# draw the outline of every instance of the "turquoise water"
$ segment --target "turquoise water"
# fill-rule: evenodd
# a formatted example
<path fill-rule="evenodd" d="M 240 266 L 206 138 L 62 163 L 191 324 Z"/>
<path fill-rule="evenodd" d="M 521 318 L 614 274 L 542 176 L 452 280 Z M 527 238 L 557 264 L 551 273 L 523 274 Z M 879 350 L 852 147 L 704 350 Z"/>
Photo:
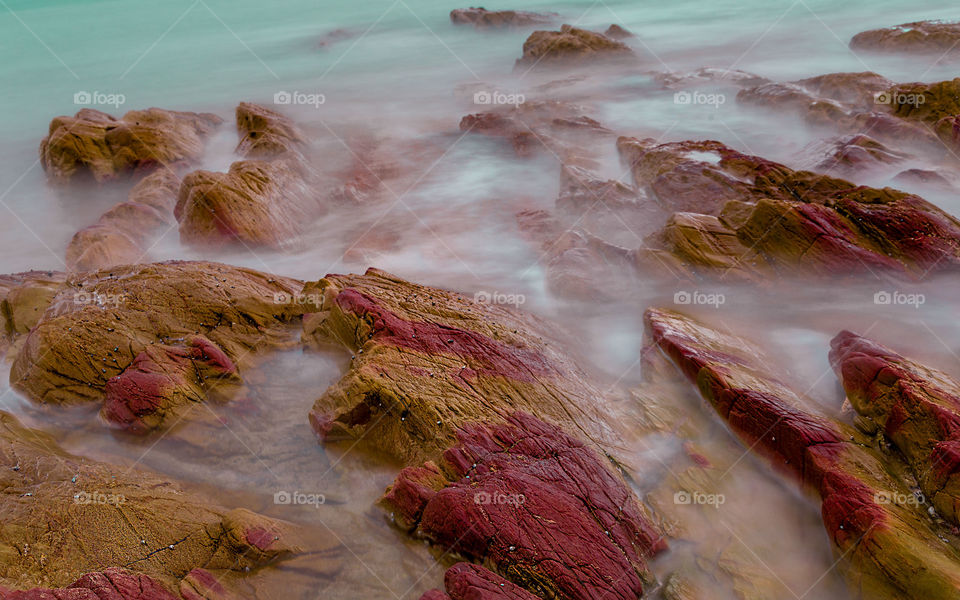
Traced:
<path fill-rule="evenodd" d="M 288 253 L 236 251 L 202 255 L 180 246 L 174 229 L 152 251 L 153 258 L 211 258 L 311 280 L 329 272 L 381 267 L 418 281 L 468 291 L 484 290 L 525 295 L 525 308 L 560 320 L 582 340 L 582 352 L 601 375 L 622 386 L 639 381 L 636 361 L 642 342 L 640 315 L 645 306 L 663 302 L 673 294 L 652 284 L 639 298 L 610 307 L 571 305 L 547 295 L 537 252 L 519 235 L 512 215 L 520 208 L 551 208 L 558 192 L 558 168 L 548 157 L 520 162 L 501 143 L 477 136 L 460 139 L 458 119 L 476 108 L 454 92 L 458 85 L 481 81 L 504 90 L 527 92 L 550 77 L 512 71 L 527 32 L 482 32 L 449 24 L 448 12 L 464 4 L 415 0 L 350 2 L 213 0 L 164 2 L 0 0 L 2 107 L 0 125 L 0 272 L 63 268 L 63 253 L 71 236 L 124 196 L 123 185 L 65 193 L 47 186 L 36 152 L 52 116 L 76 113 L 75 93 L 123 94 L 122 107 L 95 107 L 116 114 L 147 106 L 217 113 L 229 120 L 238 101 L 268 103 L 281 91 L 324 94 L 323 105 L 289 110 L 332 164 L 351 159 L 342 139 L 355 132 L 372 132 L 389 141 L 414 185 L 401 187 L 384 203 L 331 213 L 310 228 L 304 248 Z M 735 67 L 777 80 L 791 80 L 830 72 L 874 70 L 896 81 L 937 80 L 956 76 L 956 68 L 921 58 L 853 54 L 846 45 L 851 36 L 865 29 L 930 18 L 960 19 L 957 2 L 930 0 L 914 6 L 900 1 L 670 2 L 613 1 L 490 3 L 486 7 L 560 12 L 563 21 L 597 29 L 616 22 L 639 36 L 631 42 L 644 61 L 644 71 L 577 88 L 578 100 L 589 104 L 603 123 L 619 132 L 674 140 L 707 138 L 793 165 L 814 135 L 790 119 L 737 107 L 730 87 L 726 103 L 714 110 L 683 110 L 650 76 L 660 70 L 688 71 L 704 66 Z M 950 290 L 928 290 L 929 302 L 922 312 L 896 306 L 880 310 L 870 302 L 875 289 L 809 287 L 778 298 L 731 287 L 720 313 L 702 312 L 735 329 L 766 335 L 824 408 L 840 410 L 833 376 L 825 378 L 827 340 L 839 327 L 890 332 L 935 330 L 943 345 L 907 342 L 938 366 L 956 370 L 960 337 Z M 332 497 L 348 498 L 347 508 L 323 512 L 365 559 L 328 590 L 333 598 L 365 598 L 390 591 L 398 598 L 413 598 L 440 582 L 441 571 L 423 547 L 404 541 L 371 513 L 370 506 L 394 472 L 383 468 L 365 481 L 348 473 L 322 488 Z M 834 562 L 813 509 L 799 502 L 798 516 L 808 533 L 788 548 L 768 547 L 763 532 L 739 532 L 752 544 L 769 549 L 771 567 L 799 591 Z M 266 498 L 276 483 L 254 479 L 247 490 L 199 456 L 187 457 L 173 444 L 161 443 L 144 463 L 248 504 L 250 495 Z M 342 367 L 336 358 L 310 359 L 299 356 L 284 363 L 317 371 L 300 383 L 314 395 L 289 392 L 289 403 L 275 406 L 278 429 L 307 444 L 312 438 L 302 417 Z M 139 454 L 136 442 L 103 438 L 99 425 L 77 430 L 57 422 L 68 447 L 105 458 Z M 369 257 L 343 258 L 355 236 L 373 223 L 400 237 L 400 243 Z M 778 505 L 795 502 L 791 491 L 772 484 L 761 463 L 745 460 L 739 491 L 760 490 Z M 228 125 L 210 144 L 204 166 L 224 170 L 233 159 L 235 136 Z M 264 435 L 237 415 L 239 438 L 224 443 L 241 454 L 252 445 L 270 461 L 271 446 L 256 446 Z M 844 597 L 832 575 L 813 594 L 819 598 Z M 303 486 L 312 474 L 325 478 L 329 466 L 319 458 L 313 471 L 290 473 Z M 612 178 L 625 175 L 611 151 L 601 168 Z M 932 199 L 957 214 L 960 200 L 945 196 Z M 309 522 L 316 517 L 278 513 L 274 516 Z M 44 424 L 24 403 L 16 411 Z M 411 148 L 437 148 L 423 160 Z"/>

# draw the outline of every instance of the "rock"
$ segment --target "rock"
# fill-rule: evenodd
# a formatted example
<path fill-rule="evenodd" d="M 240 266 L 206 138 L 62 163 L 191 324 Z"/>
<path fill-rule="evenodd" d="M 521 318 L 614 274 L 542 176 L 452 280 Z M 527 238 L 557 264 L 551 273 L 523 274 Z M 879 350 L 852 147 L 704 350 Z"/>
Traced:
<path fill-rule="evenodd" d="M 180 181 L 177 175 L 168 169 L 160 169 L 140 180 L 131 190 L 127 201 L 117 204 L 101 216 L 95 224 L 77 232 L 69 243 L 66 254 L 66 264 L 70 271 L 88 271 L 141 262 L 148 259 L 147 255 L 150 246 L 158 236 L 172 228 L 176 223 L 173 212 Z"/>
<path fill-rule="evenodd" d="M 664 229 L 664 245 L 677 257 L 685 263 L 698 267 L 705 267 L 709 270 L 719 270 L 723 275 L 731 274 L 733 280 L 743 278 L 760 281 L 767 266 L 764 261 L 753 249 L 746 246 L 738 239 L 737 232 L 729 228 L 718 218 L 713 216 L 689 213 L 674 213 Z"/>
<path fill-rule="evenodd" d="M 688 89 L 694 87 L 700 87 L 711 84 L 715 85 L 724 84 L 741 87 L 755 87 L 770 83 L 769 79 L 755 74 L 740 70 L 712 67 L 703 67 L 690 73 L 660 72 L 653 74 L 653 79 L 670 89 Z"/>
<path fill-rule="evenodd" d="M 28 333 L 37 323 L 53 299 L 62 288 L 66 277 L 65 273 L 50 271 L 30 271 L 21 273 L 0 276 L 0 311 L 4 319 L 4 333 L 9 338 Z"/>
<path fill-rule="evenodd" d="M 582 66 L 610 60 L 627 60 L 635 57 L 633 51 L 624 43 L 597 33 L 563 24 L 560 31 L 549 31 L 541 30 L 533 32 L 523 44 L 523 55 L 516 63 L 516 68 L 528 70 L 536 66 Z"/>
<path fill-rule="evenodd" d="M 864 134 L 853 134 L 814 144 L 808 151 L 818 161 L 811 167 L 819 172 L 840 174 L 842 175 L 858 173 L 890 164 L 901 163 L 908 159 L 910 155 L 890 149 L 880 142 Z"/>
<path fill-rule="evenodd" d="M 242 368 L 259 354 L 289 342 L 291 326 L 309 306 L 296 300 L 302 284 L 296 280 L 270 276 L 252 270 L 205 262 L 167 262 L 70 275 L 36 326 L 27 334 L 11 368 L 10 384 L 35 402 L 56 404 L 103 401 L 108 397 L 108 383 L 117 390 L 134 391 L 130 386 L 145 379 L 157 382 L 156 376 L 143 373 L 152 359 L 179 384 L 142 388 L 125 400 L 132 407 L 158 396 L 150 394 L 162 389 L 166 404 L 157 410 L 174 410 L 184 386 L 173 366 L 188 358 L 205 374 L 230 369 L 220 352 Z M 117 407 L 112 403 L 105 413 L 113 415 Z"/>
<path fill-rule="evenodd" d="M 201 567 L 215 574 L 226 589 L 243 582 L 245 590 L 257 568 L 300 555 L 311 558 L 313 574 L 328 574 L 338 569 L 337 553 L 339 545 L 331 535 L 267 518 L 243 509 L 226 510 L 157 476 L 133 469 L 120 468 L 67 454 L 49 434 L 23 428 L 12 416 L 0 412 L 0 489 L 3 495 L 0 512 L 4 526 L 0 530 L 0 580 L 5 586 L 20 589 L 74 587 L 90 588 L 94 595 L 66 596 L 95 600 L 137 598 L 143 600 L 172 597 L 168 595 L 127 596 L 120 589 L 134 591 L 133 584 L 144 584 L 143 591 L 154 591 L 154 580 L 168 590 L 176 590 L 184 574 Z M 35 592 L 13 592 L 15 598 L 63 598 Z M 104 567 L 123 565 L 137 573 L 127 573 Z M 107 592 L 111 584 L 120 595 L 98 595 L 97 590 Z"/>
<path fill-rule="evenodd" d="M 459 431 L 457 444 L 444 452 L 442 466 L 428 462 L 422 467 L 405 468 L 381 501 L 399 525 L 455 554 L 490 564 L 512 581 L 543 598 L 640 598 L 647 573 L 646 560 L 667 546 L 620 477 L 614 474 L 595 451 L 559 429 L 525 413 L 516 413 L 500 424 L 469 423 Z"/>
<path fill-rule="evenodd" d="M 845 330 L 832 340 L 831 363 L 842 382 L 852 405 L 861 416 L 877 424 L 909 462 L 926 497 L 943 517 L 955 524 L 960 524 L 960 382 L 949 375 L 910 360 L 879 344 Z"/>
<path fill-rule="evenodd" d="M 222 350 L 203 336 L 188 336 L 181 345 L 152 344 L 147 346 L 123 372 L 107 381 L 104 387 L 105 399 L 102 415 L 108 421 L 135 433 L 144 433 L 161 427 L 170 420 L 179 421 L 178 417 L 184 407 L 211 399 L 228 399 L 233 388 L 242 384 L 236 366 Z"/>
<path fill-rule="evenodd" d="M 298 154 L 306 145 L 306 137 L 292 120 L 281 114 L 254 103 L 241 102 L 236 109 L 237 130 L 241 138 L 235 153 L 250 159 L 272 159 L 288 154 Z"/>
<path fill-rule="evenodd" d="M 305 227 L 323 213 L 321 204 L 304 180 L 300 171 L 290 162 L 282 160 L 273 161 L 247 160 L 233 163 L 227 173 L 197 170 L 184 177 L 174 214 L 179 222 L 180 239 L 184 244 L 200 247 L 217 247 L 232 244 L 248 247 L 288 248 L 296 244 Z"/>
<path fill-rule="evenodd" d="M 237 148 L 238 153 L 251 159 L 233 163 L 228 172 L 195 171 L 184 177 L 173 214 L 178 221 L 181 241 L 188 245 L 204 247 L 238 244 L 246 248 L 263 247 L 282 249 L 296 244 L 305 228 L 324 212 L 324 206 L 311 188 L 311 170 L 301 151 L 305 148 L 305 137 L 291 120 L 280 114 L 255 104 L 241 103 L 236 112 L 238 133 L 241 139 Z"/>
<path fill-rule="evenodd" d="M 618 144 L 622 160 L 631 167 L 635 183 L 668 210 L 716 216 L 724 227 L 735 231 L 741 245 L 711 244 L 713 251 L 729 248 L 735 261 L 744 245 L 777 271 L 825 275 L 865 273 L 875 276 L 890 274 L 908 279 L 925 277 L 933 271 L 954 269 L 960 259 L 960 222 L 918 196 L 889 188 L 875 189 L 809 171 L 796 171 L 763 158 L 741 154 L 716 141 L 663 143 L 620 137 Z"/>
<path fill-rule="evenodd" d="M 420 600 L 538 600 L 540 597 L 533 594 L 480 566 L 462 562 L 454 565 L 447 570 L 444 577 L 445 593 L 440 590 L 432 590 L 423 595 Z"/>
<path fill-rule="evenodd" d="M 899 184 L 928 186 L 932 188 L 944 190 L 952 190 L 954 186 L 950 179 L 939 172 L 934 170 L 914 169 L 909 169 L 899 173 L 894 177 L 893 182 Z"/>
<path fill-rule="evenodd" d="M 479 29 L 493 29 L 536 26 L 554 23 L 559 16 L 554 13 L 541 13 L 509 10 L 491 11 L 481 8 L 472 7 L 472 8 L 451 10 L 450 16 L 451 22 L 456 25 L 472 25 Z"/>
<path fill-rule="evenodd" d="M 58 183 L 66 183 L 78 176 L 89 176 L 99 183 L 132 173 L 143 174 L 159 167 L 175 168 L 179 166 L 197 164 L 203 152 L 205 141 L 223 120 L 213 114 L 170 111 L 157 108 L 144 110 L 130 111 L 119 119 L 92 109 L 81 110 L 73 117 L 60 116 L 51 121 L 48 136 L 41 142 L 40 156 L 44 169 L 51 180 Z"/>
<path fill-rule="evenodd" d="M 770 460 L 774 467 L 819 495 L 824 524 L 856 597 L 870 598 L 954 598 L 960 591 L 960 552 L 938 536 L 943 534 L 922 508 L 908 501 L 896 502 L 888 498 L 913 498 L 908 485 L 891 475 L 888 456 L 873 448 L 868 440 L 849 427 L 803 409 L 816 403 L 798 396 L 770 366 L 770 362 L 761 351 L 743 339 L 710 328 L 677 313 L 652 308 L 644 315 L 651 340 L 674 362 L 746 446 Z"/>
<path fill-rule="evenodd" d="M 850 48 L 857 50 L 865 50 L 883 52 L 899 52 L 941 55 L 957 51 L 960 40 L 960 23 L 937 21 L 921 21 L 862 32 L 854 36 L 850 42 Z"/>
<path fill-rule="evenodd" d="M 348 373 L 315 402 L 309 418 L 314 429 L 326 442 L 348 439 L 410 465 L 433 459 L 456 441 L 455 433 L 467 423 L 480 421 L 496 424 L 520 409 L 548 422 L 560 424 L 579 437 L 598 445 L 610 443 L 611 435 L 598 400 L 601 395 L 555 342 L 555 327 L 497 304 L 473 301 L 455 293 L 411 283 L 372 268 L 363 275 L 332 275 L 304 286 L 304 297 L 322 299 L 319 309 L 304 318 L 304 339 L 311 344 L 345 346 L 354 355 Z"/>
<path fill-rule="evenodd" d="M 617 24 L 611 24 L 604 32 L 604 36 L 616 40 L 621 40 L 636 37 L 633 33 Z"/>
<path fill-rule="evenodd" d="M 4 600 L 180 600 L 157 581 L 148 576 L 134 573 L 118 567 L 112 567 L 99 572 L 87 573 L 65 588 L 51 589 L 36 588 L 23 591 L 5 591 L 0 587 L 0 597 Z"/>

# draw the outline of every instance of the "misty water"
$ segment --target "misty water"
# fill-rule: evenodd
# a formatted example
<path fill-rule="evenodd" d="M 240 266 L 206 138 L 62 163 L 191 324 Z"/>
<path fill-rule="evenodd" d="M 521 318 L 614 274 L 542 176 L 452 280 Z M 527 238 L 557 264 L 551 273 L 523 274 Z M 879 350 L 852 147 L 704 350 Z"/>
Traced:
<path fill-rule="evenodd" d="M 528 31 L 483 32 L 450 24 L 448 13 L 461 4 L 429 0 L 313 1 L 186 0 L 181 2 L 8 0 L 1 7 L 3 107 L 0 113 L 0 272 L 64 268 L 64 251 L 72 235 L 126 195 L 125 184 L 59 191 L 47 183 L 36 150 L 53 116 L 76 113 L 75 93 L 123 96 L 122 106 L 92 106 L 115 115 L 148 106 L 219 114 L 229 121 L 240 100 L 272 105 L 276 94 L 322 95 L 323 104 L 282 106 L 310 136 L 317 168 L 331 178 L 356 162 L 356 144 L 375 138 L 402 174 L 378 202 L 332 211 L 311 226 L 303 239 L 284 252 L 260 250 L 197 251 L 182 247 L 174 227 L 150 250 L 150 259 L 212 259 L 306 280 L 378 267 L 410 280 L 463 292 L 511 296 L 526 310 L 548 318 L 572 341 L 571 351 L 611 392 L 610 416 L 628 430 L 643 417 L 629 394 L 642 383 L 643 309 L 673 305 L 678 293 L 714 293 L 723 303 L 683 307 L 687 313 L 764 344 L 820 412 L 843 418 L 843 395 L 826 359 L 830 340 L 842 328 L 864 333 L 934 366 L 960 375 L 957 281 L 933 280 L 923 285 L 801 283 L 768 289 L 722 282 L 697 286 L 676 281 L 640 281 L 627 302 L 562 299 L 548 292 L 539 249 L 521 235 L 514 214 L 521 209 L 552 209 L 559 191 L 559 163 L 547 154 L 520 161 L 504 140 L 460 132 L 459 118 L 476 110 L 472 89 L 492 89 L 536 99 L 548 96 L 538 87 L 561 76 L 513 69 Z M 444 564 L 431 549 L 393 529 L 374 504 L 399 467 L 348 446 L 320 447 L 305 418 L 315 399 L 344 372 L 350 356 L 294 350 L 278 353 L 259 368 L 245 403 L 195 408 L 206 418 L 179 425 L 175 436 L 138 438 L 111 433 L 96 417 L 97 407 L 37 407 L 9 388 L 4 375 L 0 405 L 32 426 L 51 431 L 69 451 L 127 467 L 149 468 L 211 495 L 225 505 L 240 506 L 336 534 L 347 548 L 345 569 L 334 579 L 305 580 L 279 566 L 262 575 L 288 582 L 276 598 L 411 598 L 441 584 Z M 638 35 L 631 42 L 643 66 L 626 73 L 590 71 L 585 79 L 548 94 L 590 107 L 590 114 L 619 134 L 669 141 L 706 138 L 795 167 L 804 167 L 804 149 L 821 137 L 790 116 L 736 105 L 736 87 L 719 84 L 700 90 L 722 98 L 712 105 L 683 105 L 652 78 L 657 70 L 684 73 L 706 66 L 742 69 L 780 82 L 841 71 L 875 71 L 895 81 L 936 81 L 956 76 L 955 66 L 899 55 L 854 55 L 846 44 L 860 30 L 929 18 L 960 19 L 956 2 L 830 1 L 557 1 L 485 6 L 559 12 L 563 21 L 600 31 L 615 22 Z M 699 447 L 727 459 L 721 490 L 726 500 L 685 536 L 721 550 L 732 547 L 787 597 L 848 598 L 815 503 L 740 447 L 691 387 L 679 385 L 663 392 L 700 424 Z M 680 435 L 644 434 L 624 439 L 634 483 L 641 498 L 662 489 L 684 447 Z M 203 168 L 225 171 L 235 159 L 236 134 L 226 125 L 209 144 Z M 651 566 L 661 578 L 694 557 L 692 544 L 681 542 Z M 277 506 L 273 496 L 282 490 L 324 495 L 320 506 Z M 611 145 L 600 158 L 605 177 L 630 180 Z M 876 293 L 922 293 L 922 305 L 877 305 Z M 960 214 L 960 197 L 906 187 L 954 214 Z M 885 186 L 894 172 L 866 176 L 857 183 Z M 626 232 L 622 246 L 639 247 L 643 236 Z"/>

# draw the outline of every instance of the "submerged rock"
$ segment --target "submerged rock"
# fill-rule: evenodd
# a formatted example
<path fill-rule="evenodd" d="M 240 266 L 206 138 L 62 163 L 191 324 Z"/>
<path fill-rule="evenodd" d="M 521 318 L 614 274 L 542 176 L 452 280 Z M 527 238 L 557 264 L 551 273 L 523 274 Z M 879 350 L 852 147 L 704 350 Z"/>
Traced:
<path fill-rule="evenodd" d="M 11 367 L 10 384 L 35 402 L 58 404 L 109 400 L 104 415 L 116 423 L 138 429 L 145 425 L 158 426 L 165 415 L 188 400 L 199 400 L 198 388 L 208 385 L 203 378 L 212 374 L 234 377 L 228 363 L 248 364 L 259 353 L 277 347 L 289 339 L 289 326 L 309 307 L 295 300 L 303 284 L 295 280 L 270 276 L 252 270 L 202 262 L 167 262 L 70 275 L 51 300 L 49 307 L 27 336 Z"/>
<path fill-rule="evenodd" d="M 621 478 L 612 472 L 598 452 L 555 427 L 524 413 L 516 413 L 497 426 L 471 422 L 458 431 L 458 442 L 444 453 L 441 466 L 428 462 L 422 467 L 408 467 L 398 477 L 381 502 L 400 526 L 458 555 L 490 564 L 512 581 L 543 598 L 593 599 L 602 596 L 634 600 L 642 595 L 642 582 L 647 576 L 646 560 L 667 546 Z M 526 598 L 530 595 L 490 596 Z"/>
<path fill-rule="evenodd" d="M 581 66 L 604 61 L 629 59 L 635 57 L 633 51 L 624 43 L 601 34 L 563 24 L 560 31 L 534 31 L 523 44 L 523 55 L 516 63 L 516 69 L 530 69 L 536 66 Z"/>
<path fill-rule="evenodd" d="M 860 50 L 930 54 L 960 53 L 960 23 L 939 21 L 920 21 L 900 25 L 861 32 L 853 37 L 850 42 L 850 48 Z"/>
<path fill-rule="evenodd" d="M 823 522 L 857 598 L 953 598 L 960 594 L 960 553 L 941 537 L 943 531 L 932 522 L 923 507 L 909 500 L 914 497 L 908 485 L 893 474 L 886 455 L 871 447 L 870 441 L 851 428 L 803 408 L 814 404 L 800 397 L 776 375 L 762 352 L 744 340 L 700 324 L 680 314 L 652 308 L 644 316 L 652 340 L 685 374 L 744 444 L 820 497 Z"/>
<path fill-rule="evenodd" d="M 456 25 L 472 25 L 479 29 L 492 29 L 522 27 L 550 24 L 559 17 L 553 13 L 540 13 L 525 11 L 505 10 L 491 11 L 481 7 L 473 7 L 464 9 L 455 9 L 451 11 L 450 16 L 451 22 Z"/>
<path fill-rule="evenodd" d="M 48 136 L 41 141 L 40 156 L 44 169 L 51 181 L 65 184 L 78 176 L 89 176 L 98 182 L 104 182 L 132 172 L 142 174 L 159 167 L 174 168 L 178 166 L 196 164 L 201 157 L 206 140 L 223 120 L 214 114 L 170 111 L 157 108 L 150 108 L 145 110 L 131 111 L 119 119 L 94 109 L 83 109 L 73 117 L 60 116 L 51 121 Z"/>
<path fill-rule="evenodd" d="M 309 417 L 314 430 L 326 441 L 349 439 L 411 465 L 434 459 L 456 442 L 456 432 L 469 422 L 500 423 L 517 410 L 525 411 L 598 445 L 612 443 L 609 427 L 602 413 L 601 393 L 592 386 L 576 364 L 558 346 L 550 326 L 529 315 L 523 315 L 503 305 L 484 301 L 481 294 L 474 301 L 452 292 L 414 284 L 373 268 L 364 275 L 332 275 L 304 287 L 303 296 L 320 299 L 319 309 L 304 318 L 304 338 L 312 344 L 344 346 L 354 354 L 348 373 L 317 400 Z"/>
<path fill-rule="evenodd" d="M 908 460 L 925 496 L 943 517 L 955 524 L 960 524 L 960 382 L 949 375 L 908 359 L 877 343 L 845 330 L 833 339 L 830 359 L 855 410 L 862 416 L 875 423 Z"/>
<path fill-rule="evenodd" d="M 310 559 L 297 565 L 319 575 L 333 573 L 340 567 L 336 555 L 339 545 L 332 536 L 268 518 L 243 509 L 227 510 L 153 475 L 133 469 L 121 469 L 66 453 L 50 435 L 22 427 L 12 416 L 0 412 L 0 487 L 2 491 L 0 541 L 0 585 L 10 589 L 27 589 L 32 591 L 0 593 L 0 597 L 28 599 L 62 597 L 104 600 L 150 600 L 178 597 L 159 590 L 176 590 L 183 575 L 198 567 L 214 573 L 225 589 L 244 582 L 258 568 L 299 555 Z M 31 588 L 59 588 L 69 586 L 71 590 L 89 589 L 90 593 L 35 590 Z M 105 566 L 125 566 L 131 573 Z M 254 597 L 264 597 L 253 585 Z"/>
<path fill-rule="evenodd" d="M 445 593 L 439 590 L 432 590 L 424 594 L 420 600 L 538 600 L 540 596 L 535 596 L 521 587 L 499 576 L 480 566 L 462 562 L 454 565 L 446 571 L 444 578 Z"/>

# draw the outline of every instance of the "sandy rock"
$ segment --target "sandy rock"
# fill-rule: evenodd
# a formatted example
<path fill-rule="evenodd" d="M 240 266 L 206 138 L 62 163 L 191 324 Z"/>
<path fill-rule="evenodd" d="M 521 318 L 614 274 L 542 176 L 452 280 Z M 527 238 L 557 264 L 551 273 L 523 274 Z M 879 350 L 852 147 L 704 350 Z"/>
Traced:
<path fill-rule="evenodd" d="M 203 153 L 205 141 L 223 120 L 213 114 L 169 111 L 157 108 L 150 108 L 145 110 L 131 111 L 118 119 L 93 109 L 83 109 L 73 117 L 60 116 L 51 121 L 48 136 L 41 142 L 40 155 L 44 169 L 53 182 L 67 183 L 77 176 L 89 176 L 99 183 L 131 173 L 143 174 L 159 167 L 173 168 L 197 163 Z"/>
<path fill-rule="evenodd" d="M 236 109 L 236 120 L 238 133 L 241 138 L 236 150 L 237 154 L 252 159 L 272 159 L 290 153 L 298 153 L 306 146 L 306 137 L 292 120 L 285 116 L 257 104 L 241 102 Z"/>

